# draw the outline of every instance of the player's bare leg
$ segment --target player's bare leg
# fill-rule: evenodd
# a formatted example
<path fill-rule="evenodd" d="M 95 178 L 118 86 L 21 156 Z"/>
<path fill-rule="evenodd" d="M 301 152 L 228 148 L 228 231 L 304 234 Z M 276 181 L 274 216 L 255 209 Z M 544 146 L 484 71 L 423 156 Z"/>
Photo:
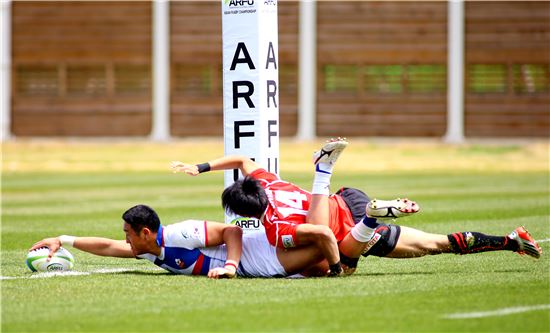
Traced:
<path fill-rule="evenodd" d="M 387 257 L 396 258 L 410 258 L 443 253 L 451 253 L 451 245 L 447 236 L 446 235 L 434 234 L 425 232 L 412 228 L 401 226 L 401 232 L 398 240 L 395 249 L 387 255 Z"/>
<path fill-rule="evenodd" d="M 345 275 L 349 275 L 355 272 L 360 255 L 367 249 L 371 248 L 379 239 L 380 235 L 373 232 L 371 238 L 363 242 L 358 240 L 352 236 L 351 232 L 346 235 L 346 237 L 339 243 L 340 257 L 342 262 L 344 273 Z"/>
<path fill-rule="evenodd" d="M 349 143 L 344 139 L 339 138 L 327 141 L 319 151 L 314 153 L 313 158 L 313 162 L 315 166 L 315 174 L 312 191 L 312 197 L 306 218 L 306 224 L 298 226 L 296 234 L 299 243 L 304 244 L 314 244 L 320 248 L 328 262 L 330 267 L 329 276 L 334 276 L 339 275 L 342 271 L 337 243 L 333 233 L 329 228 L 329 205 L 328 201 L 330 178 L 332 174 L 332 170 L 339 156 Z M 331 237 L 330 241 L 326 239 L 325 235 L 312 233 L 316 231 L 323 231 L 318 227 L 322 227 L 329 231 Z"/>
<path fill-rule="evenodd" d="M 312 224 L 329 225 L 329 208 L 328 197 L 330 192 L 329 188 L 332 171 L 336 162 L 340 155 L 347 146 L 348 142 L 342 138 L 328 140 L 320 150 L 314 153 L 313 160 L 315 167 L 315 175 L 312 190 L 312 198 L 306 219 L 306 222 Z"/>
<path fill-rule="evenodd" d="M 328 265 L 325 260 L 322 253 L 318 247 L 311 245 L 288 250 L 277 248 L 277 258 L 285 270 L 289 275 L 303 272 L 310 269 L 323 261 L 324 265 L 319 269 L 309 272 L 306 276 L 325 276 L 328 269 Z"/>

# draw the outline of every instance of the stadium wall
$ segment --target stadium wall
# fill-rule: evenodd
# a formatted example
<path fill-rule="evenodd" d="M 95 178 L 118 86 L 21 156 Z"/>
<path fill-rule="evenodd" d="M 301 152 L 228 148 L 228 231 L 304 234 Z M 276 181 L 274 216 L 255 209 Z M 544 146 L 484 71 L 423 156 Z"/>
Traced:
<path fill-rule="evenodd" d="M 152 127 L 152 4 L 147 2 L 43 2 L 12 2 L 11 117 L 11 132 L 16 136 L 148 136 Z M 390 2 L 321 1 L 317 3 L 317 84 L 317 108 L 315 129 L 316 135 L 443 137 L 447 126 L 447 2 Z M 465 8 L 464 125 L 466 137 L 549 137 L 550 130 L 550 2 L 465 2 Z M 218 1 L 170 2 L 170 136 L 175 137 L 202 136 L 222 137 L 221 16 Z M 282 137 L 297 135 L 299 3 L 279 0 L 280 128 Z"/>

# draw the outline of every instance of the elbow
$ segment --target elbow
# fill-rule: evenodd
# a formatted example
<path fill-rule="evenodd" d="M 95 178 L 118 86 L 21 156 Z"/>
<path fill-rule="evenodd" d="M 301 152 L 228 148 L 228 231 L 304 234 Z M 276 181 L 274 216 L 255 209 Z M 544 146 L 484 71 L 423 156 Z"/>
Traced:
<path fill-rule="evenodd" d="M 242 163 L 245 161 L 250 160 L 250 158 L 244 155 L 236 155 L 234 156 L 236 160 Z"/>
<path fill-rule="evenodd" d="M 237 237 L 242 238 L 243 232 L 242 228 L 238 226 L 232 226 L 231 228 L 233 233 L 237 236 Z"/>
<path fill-rule="evenodd" d="M 242 155 L 236 155 L 235 157 L 235 161 L 237 165 L 238 163 L 238 168 L 242 170 L 244 166 L 248 163 L 252 161 L 249 157 Z"/>
<path fill-rule="evenodd" d="M 223 233 L 224 237 L 223 238 L 226 244 L 228 240 L 238 238 L 238 239 L 242 239 L 243 231 L 241 227 L 234 225 L 232 225 L 225 228 Z"/>
<path fill-rule="evenodd" d="M 336 242 L 336 239 L 332 231 L 329 227 L 325 226 L 316 226 L 315 230 L 313 233 L 317 243 L 322 243 L 326 244 Z"/>
<path fill-rule="evenodd" d="M 333 232 L 332 231 L 329 227 L 324 227 L 321 232 L 321 237 L 325 240 L 330 242 L 331 241 L 336 241 L 336 237 L 335 237 Z"/>

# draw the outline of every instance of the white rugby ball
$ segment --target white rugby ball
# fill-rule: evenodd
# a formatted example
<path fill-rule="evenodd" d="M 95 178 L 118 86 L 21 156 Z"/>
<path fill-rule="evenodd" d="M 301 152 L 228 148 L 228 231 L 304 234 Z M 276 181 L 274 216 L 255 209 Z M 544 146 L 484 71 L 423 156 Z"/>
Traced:
<path fill-rule="evenodd" d="M 74 266 L 74 258 L 69 251 L 62 247 L 57 250 L 52 257 L 50 261 L 47 261 L 49 250 L 46 246 L 29 252 L 27 256 L 26 263 L 30 270 L 34 272 L 66 271 L 71 270 Z"/>

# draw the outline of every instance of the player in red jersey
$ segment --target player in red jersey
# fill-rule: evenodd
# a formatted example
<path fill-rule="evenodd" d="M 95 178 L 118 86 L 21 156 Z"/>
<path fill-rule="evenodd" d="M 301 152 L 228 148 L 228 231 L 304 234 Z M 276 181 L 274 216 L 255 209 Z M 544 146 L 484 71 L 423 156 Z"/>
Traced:
<path fill-rule="evenodd" d="M 196 165 L 179 162 L 171 162 L 175 172 L 183 172 L 194 176 L 202 172 L 214 170 L 239 169 L 245 178 L 237 181 L 223 192 L 222 198 L 224 209 L 237 215 L 258 218 L 263 223 L 268 239 L 272 245 L 281 248 L 291 248 L 309 245 L 314 245 L 319 248 L 329 263 L 329 270 L 332 275 L 338 275 L 342 271 L 340 261 L 347 268 L 355 268 L 360 255 L 373 239 L 374 229 L 355 219 L 343 196 L 338 194 L 329 196 L 329 186 L 331 173 L 337 159 L 348 143 L 343 139 L 329 140 L 314 156 L 315 176 L 311 193 L 291 183 L 282 180 L 276 175 L 262 168 L 259 164 L 244 156 L 227 156 L 205 163 Z M 394 212 L 401 216 L 417 212 L 418 208 L 414 202 L 406 200 Z"/>
<path fill-rule="evenodd" d="M 542 252 L 540 247 L 524 227 L 519 227 L 508 236 L 495 236 L 474 232 L 461 232 L 445 235 L 428 233 L 415 229 L 392 224 L 381 223 L 378 219 L 403 217 L 417 212 L 419 208 L 415 202 L 405 199 L 386 201 L 374 199 L 370 200 L 366 194 L 357 189 L 344 188 L 329 197 L 328 190 L 332 168 L 338 156 L 348 143 L 338 138 L 329 142 L 313 156 L 316 169 L 312 193 L 308 192 L 292 184 L 281 180 L 275 175 L 268 172 L 246 157 L 238 156 L 230 156 L 199 165 L 194 165 L 177 162 L 172 163 L 173 170 L 195 175 L 205 171 L 239 168 L 245 177 L 226 189 L 222 197 L 224 208 L 239 215 L 259 218 L 263 222 L 271 244 L 285 248 L 300 246 L 315 243 L 303 234 L 309 231 L 306 227 L 328 226 L 334 234 L 339 247 L 341 261 L 352 273 L 356 266 L 360 254 L 394 258 L 408 258 L 445 253 L 466 254 L 500 250 L 507 250 L 539 258 Z"/>

